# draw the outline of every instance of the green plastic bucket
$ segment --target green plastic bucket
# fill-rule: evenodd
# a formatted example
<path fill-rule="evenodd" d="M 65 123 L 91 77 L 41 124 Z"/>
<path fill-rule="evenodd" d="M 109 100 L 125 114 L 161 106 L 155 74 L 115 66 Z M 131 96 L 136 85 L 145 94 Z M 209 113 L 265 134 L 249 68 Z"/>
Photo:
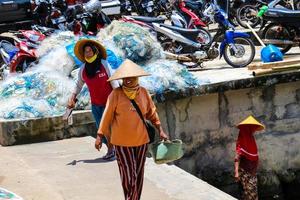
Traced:
<path fill-rule="evenodd" d="M 176 140 L 168 141 L 170 140 L 165 141 L 161 141 L 151 144 L 150 148 L 150 152 L 156 164 L 162 164 L 167 163 L 180 159 L 184 154 L 183 148 L 183 144 L 181 140 L 177 139 Z"/>

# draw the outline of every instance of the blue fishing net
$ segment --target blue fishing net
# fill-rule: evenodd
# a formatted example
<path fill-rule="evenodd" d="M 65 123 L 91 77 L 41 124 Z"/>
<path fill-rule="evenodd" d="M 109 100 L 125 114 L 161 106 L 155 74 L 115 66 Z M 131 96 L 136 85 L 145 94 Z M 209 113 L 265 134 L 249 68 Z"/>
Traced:
<path fill-rule="evenodd" d="M 66 40 L 63 36 L 61 41 L 57 41 L 60 37 L 50 38 L 49 43 L 42 45 L 43 49 L 43 60 L 37 65 L 36 70 L 17 75 L 3 82 L 0 89 L 0 118 L 11 119 L 23 119 L 55 116 L 63 114 L 66 108 L 67 102 L 74 88 L 78 72 L 70 80 L 69 76 L 61 72 L 66 70 L 61 70 L 59 65 L 64 63 L 64 67 L 72 67 L 73 63 L 68 61 L 73 59 L 76 63 L 73 69 L 77 68 L 80 64 L 74 55 L 73 48 L 77 39 L 68 37 Z M 144 69 L 153 75 L 141 78 L 140 83 L 152 93 L 162 94 L 167 91 L 181 92 L 188 88 L 197 87 L 202 84 L 207 84 L 208 81 L 198 79 L 183 66 L 174 61 L 163 59 L 161 47 L 148 31 L 136 25 L 127 23 L 114 22 L 111 26 L 107 27 L 103 36 L 103 44 L 107 47 L 108 61 L 113 72 L 117 69 L 126 57 L 140 64 Z M 90 95 L 87 87 L 85 85 L 78 96 L 77 109 L 90 109 Z M 56 46 L 60 44 L 60 49 Z M 51 49 L 51 45 L 56 47 Z M 47 68 L 48 64 L 52 66 Z"/>
<path fill-rule="evenodd" d="M 140 78 L 141 85 L 148 89 L 152 93 L 161 94 L 165 92 L 170 91 L 178 92 L 186 90 L 188 88 L 195 88 L 202 84 L 205 84 L 209 82 L 208 80 L 200 80 L 198 79 L 186 69 L 186 67 L 174 61 L 164 60 L 166 59 L 161 59 L 154 62 L 148 63 L 143 67 L 147 72 L 151 73 L 151 76 L 145 77 Z"/>
<path fill-rule="evenodd" d="M 152 59 L 157 59 L 162 57 L 162 49 L 157 41 L 151 34 L 148 30 L 138 25 L 132 23 L 128 23 L 115 21 L 98 37 L 102 38 L 106 38 L 105 41 L 109 41 L 115 45 L 118 48 L 122 50 L 124 54 L 124 58 L 128 58 L 137 63 L 140 64 L 144 63 Z"/>
<path fill-rule="evenodd" d="M 65 110 L 65 106 L 67 102 L 67 99 L 70 94 L 73 87 L 71 80 L 70 81 L 67 77 L 66 80 L 55 73 L 51 75 L 34 71 L 36 72 L 30 72 L 16 76 L 12 78 L 6 82 L 2 84 L 0 91 L 0 118 L 8 119 L 21 118 L 27 118 L 48 117 L 56 115 L 61 115 Z"/>

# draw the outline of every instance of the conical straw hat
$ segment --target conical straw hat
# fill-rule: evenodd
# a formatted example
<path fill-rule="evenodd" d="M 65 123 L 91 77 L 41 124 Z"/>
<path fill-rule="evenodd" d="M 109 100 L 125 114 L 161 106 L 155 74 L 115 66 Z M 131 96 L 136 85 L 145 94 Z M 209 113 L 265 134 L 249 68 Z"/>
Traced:
<path fill-rule="evenodd" d="M 76 44 L 74 48 L 74 53 L 75 55 L 80 61 L 85 62 L 86 62 L 84 56 L 84 50 L 83 48 L 85 44 L 89 43 L 93 45 L 98 49 L 101 56 L 101 58 L 106 59 L 107 57 L 106 49 L 98 42 L 94 40 L 90 39 L 80 39 Z"/>
<path fill-rule="evenodd" d="M 244 120 L 237 125 L 238 128 L 240 128 L 245 125 L 253 125 L 257 126 L 257 127 L 256 131 L 260 131 L 265 129 L 265 126 L 263 125 L 259 122 L 252 116 L 251 115 L 249 116 Z"/>
<path fill-rule="evenodd" d="M 142 68 L 138 65 L 136 64 L 132 61 L 128 59 L 126 59 L 120 66 L 116 71 L 108 80 L 109 81 L 121 79 L 131 77 L 136 77 L 147 76 L 152 75 L 148 73 Z"/>

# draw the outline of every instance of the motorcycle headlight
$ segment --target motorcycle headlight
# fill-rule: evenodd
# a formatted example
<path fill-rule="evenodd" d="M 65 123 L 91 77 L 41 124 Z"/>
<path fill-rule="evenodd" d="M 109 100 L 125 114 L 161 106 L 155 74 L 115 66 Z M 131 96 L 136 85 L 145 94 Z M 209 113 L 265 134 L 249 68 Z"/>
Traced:
<path fill-rule="evenodd" d="M 148 13 L 151 13 L 153 10 L 153 8 L 151 7 L 147 7 L 146 9 Z"/>

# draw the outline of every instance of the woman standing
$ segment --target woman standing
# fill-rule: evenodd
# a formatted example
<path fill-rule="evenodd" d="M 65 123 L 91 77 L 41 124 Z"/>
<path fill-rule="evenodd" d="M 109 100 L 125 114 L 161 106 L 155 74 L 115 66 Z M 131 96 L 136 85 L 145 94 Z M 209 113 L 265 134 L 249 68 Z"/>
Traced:
<path fill-rule="evenodd" d="M 92 106 L 92 113 L 94 117 L 96 124 L 98 130 L 100 122 L 106 103 L 107 99 L 109 95 L 113 89 L 120 85 L 116 82 L 106 82 L 111 75 L 110 66 L 106 60 L 107 56 L 105 48 L 99 43 L 93 40 L 87 39 L 82 39 L 77 42 L 74 48 L 74 52 L 76 56 L 80 61 L 84 62 L 84 65 L 80 68 L 75 88 L 69 100 L 68 105 L 69 108 L 73 108 L 75 106 L 76 98 L 82 89 L 84 83 L 86 83 L 90 93 L 91 102 Z M 114 149 L 112 145 L 107 142 L 104 137 L 104 142 L 107 146 L 108 150 L 107 154 L 102 159 L 109 159 L 114 157 Z"/>
<path fill-rule="evenodd" d="M 236 144 L 235 170 L 235 177 L 236 181 L 241 183 L 243 189 L 242 200 L 258 200 L 257 185 L 257 178 L 258 156 L 258 151 L 254 135 L 255 131 L 260 131 L 264 129 L 264 126 L 260 123 L 259 123 L 254 117 L 250 116 L 240 123 L 237 127 L 240 129 L 238 138 Z"/>
<path fill-rule="evenodd" d="M 144 176 L 144 167 L 146 156 L 147 148 L 149 141 L 147 130 L 143 122 L 130 100 L 134 100 L 143 114 L 144 118 L 151 121 L 158 129 L 161 139 L 167 139 L 168 137 L 164 132 L 161 126 L 159 118 L 154 104 L 147 90 L 138 84 L 138 77 L 150 75 L 141 68 L 141 67 L 129 60 L 126 60 L 109 80 L 110 81 L 121 79 L 123 80 L 122 87 L 113 90 L 109 97 L 100 125 L 97 138 L 95 144 L 96 149 L 100 150 L 103 138 L 106 137 L 110 138 L 110 142 L 115 146 L 117 160 L 119 168 L 125 200 L 139 200 L 141 196 Z"/>

